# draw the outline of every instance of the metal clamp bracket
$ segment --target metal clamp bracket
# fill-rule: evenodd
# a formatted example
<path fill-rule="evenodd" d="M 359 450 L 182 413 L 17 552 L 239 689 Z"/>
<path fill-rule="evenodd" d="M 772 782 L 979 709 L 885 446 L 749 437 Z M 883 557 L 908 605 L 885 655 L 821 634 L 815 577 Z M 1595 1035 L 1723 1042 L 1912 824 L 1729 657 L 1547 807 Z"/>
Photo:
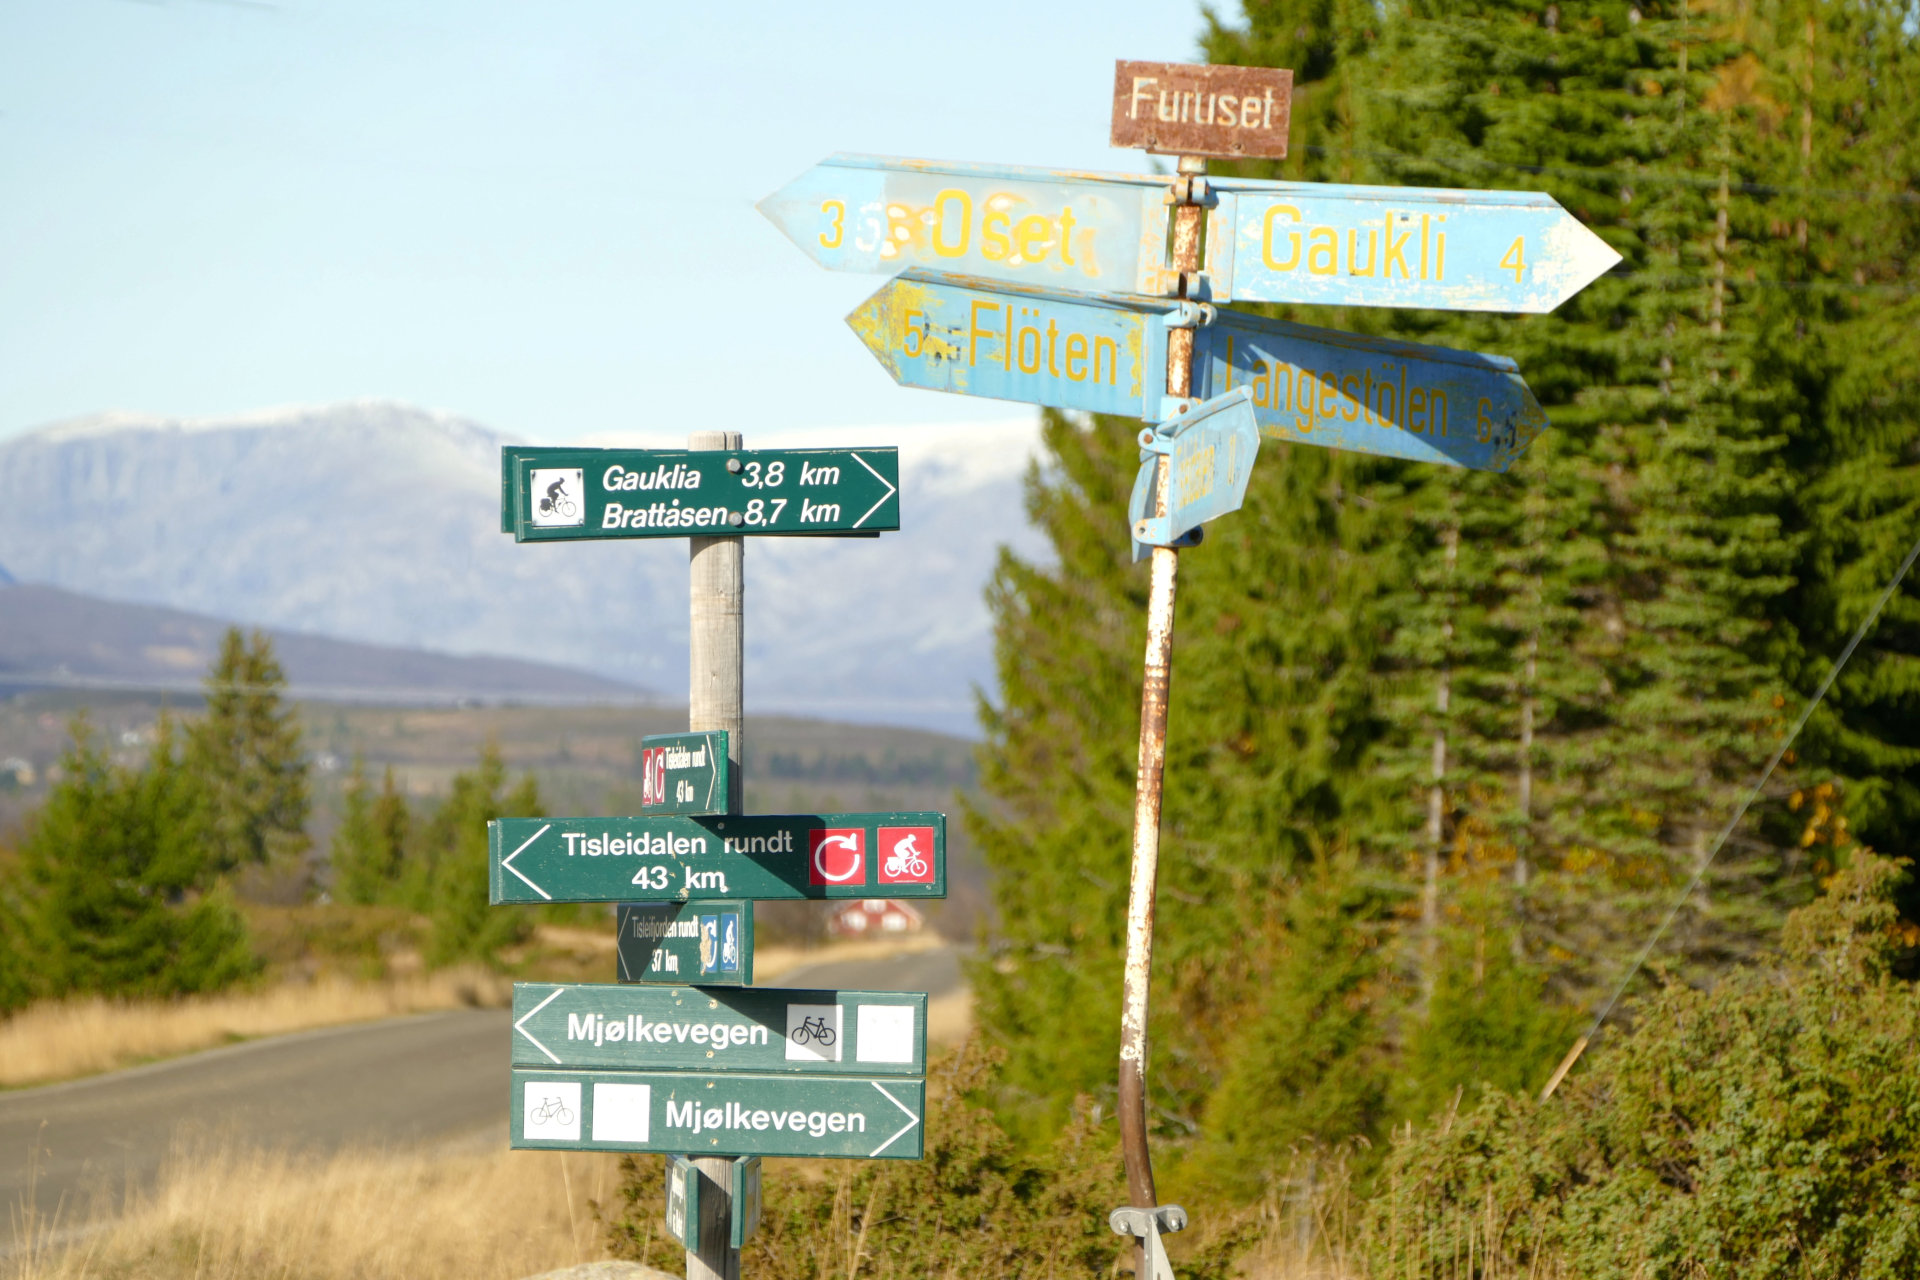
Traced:
<path fill-rule="evenodd" d="M 1175 302 L 1174 309 L 1163 315 L 1163 322 L 1167 328 L 1194 328 L 1211 325 L 1217 320 L 1217 309 L 1211 304 L 1182 299 Z"/>
<path fill-rule="evenodd" d="M 1204 528 L 1197 526 L 1176 538 L 1169 538 L 1170 519 L 1165 516 L 1145 516 L 1135 521 L 1132 528 L 1132 540 L 1144 546 L 1160 546 L 1187 548 L 1200 545 L 1204 537 Z M 1142 463 L 1153 468 L 1159 465 L 1158 458 L 1169 456 L 1174 451 L 1177 428 L 1183 424 L 1176 421 L 1164 421 L 1156 426 L 1143 428 L 1138 435 Z M 1162 417 L 1175 418 L 1198 401 L 1167 396 L 1163 401 Z M 1115 1212 L 1145 1212 L 1131 1209 Z"/>
<path fill-rule="evenodd" d="M 1170 202 L 1177 205 L 1207 205 L 1214 201 L 1206 176 L 1199 174 L 1180 174 L 1175 177 L 1170 187 Z"/>
<path fill-rule="evenodd" d="M 1188 1225 L 1188 1213 L 1179 1205 L 1167 1205 L 1148 1209 L 1124 1207 L 1113 1210 L 1109 1216 L 1109 1224 L 1115 1234 L 1127 1236 L 1143 1241 L 1147 1252 L 1152 1280 L 1174 1280 L 1171 1265 L 1160 1239 L 1161 1235 L 1180 1231 Z"/>

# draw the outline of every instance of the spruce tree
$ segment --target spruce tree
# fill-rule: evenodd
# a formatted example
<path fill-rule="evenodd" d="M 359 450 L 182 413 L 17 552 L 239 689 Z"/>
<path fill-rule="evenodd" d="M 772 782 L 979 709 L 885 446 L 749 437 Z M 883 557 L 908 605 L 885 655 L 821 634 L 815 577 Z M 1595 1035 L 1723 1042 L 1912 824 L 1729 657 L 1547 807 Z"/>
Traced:
<path fill-rule="evenodd" d="M 489 743 L 483 750 L 476 770 L 456 773 L 448 797 L 423 825 L 421 840 L 426 856 L 423 872 L 428 891 L 425 907 L 434 925 L 428 959 L 437 966 L 467 959 L 493 963 L 500 949 L 525 939 L 532 926 L 528 913 L 489 905 L 487 823 L 500 817 L 544 817 L 536 782 L 530 775 L 506 790 L 506 771 L 497 744 Z"/>
<path fill-rule="evenodd" d="M 255 966 L 246 942 L 244 922 L 215 878 L 206 853 L 209 816 L 197 774 L 184 765 L 169 721 L 163 716 L 147 763 L 137 770 L 111 765 L 83 721 L 75 723 L 72 743 L 61 763 L 62 776 L 30 824 L 22 850 L 26 952 L 33 958 L 37 991 L 52 997 L 77 992 L 154 996 L 218 989 L 250 973 Z"/>
<path fill-rule="evenodd" d="M 307 848 L 305 825 L 309 809 L 308 778 L 296 709 L 284 702 L 285 676 L 265 635 L 257 631 L 245 638 L 238 628 L 229 628 L 205 685 L 206 713 L 188 727 L 187 765 L 203 783 L 209 809 L 209 840 L 215 867 L 222 873 L 289 857 Z"/>
<path fill-rule="evenodd" d="M 345 791 L 343 818 L 333 837 L 330 854 L 334 875 L 334 895 L 341 901 L 356 904 L 371 904 L 392 901 L 399 892 L 406 864 L 411 818 L 405 799 L 397 791 L 391 766 L 386 767 L 379 792 L 372 792 L 365 771 L 364 760 L 356 754 Z"/>

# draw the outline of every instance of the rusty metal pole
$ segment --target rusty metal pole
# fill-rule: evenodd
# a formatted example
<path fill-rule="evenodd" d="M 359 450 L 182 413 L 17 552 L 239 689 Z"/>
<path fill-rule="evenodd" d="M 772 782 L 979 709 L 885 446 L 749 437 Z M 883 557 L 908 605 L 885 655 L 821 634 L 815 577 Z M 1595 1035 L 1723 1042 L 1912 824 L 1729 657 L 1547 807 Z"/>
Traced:
<path fill-rule="evenodd" d="M 690 542 L 690 658 L 689 731 L 725 730 L 728 734 L 730 787 L 726 812 L 743 813 L 743 765 L 744 537 L 691 537 Z M 685 1252 L 686 1280 L 740 1280 L 740 1254 L 730 1244 L 732 1159 L 695 1156 L 693 1162 L 703 1183 L 700 1189 L 699 1250 Z M 703 431 L 690 433 L 689 448 L 696 451 L 741 449 L 744 441 L 739 432 Z"/>
<path fill-rule="evenodd" d="M 1149 994 L 1178 562 L 1178 550 L 1171 547 L 1154 547 L 1152 554 L 1127 923 L 1118 1086 L 1118 1112 L 1130 1203 L 1135 1208 L 1149 1210 L 1159 1207 L 1149 1151 L 1146 1078 Z M 1179 296 L 1186 297 L 1190 278 L 1199 268 L 1202 206 L 1191 198 L 1191 179 L 1205 173 L 1204 158 L 1180 157 L 1174 195 L 1173 268 L 1180 276 Z M 1176 328 L 1168 330 L 1167 395 L 1190 396 L 1194 329 Z M 1159 466 L 1153 514 L 1164 517 L 1169 507 L 1170 466 Z M 1147 1240 L 1136 1241 L 1136 1275 L 1144 1280 L 1151 1275 Z"/>

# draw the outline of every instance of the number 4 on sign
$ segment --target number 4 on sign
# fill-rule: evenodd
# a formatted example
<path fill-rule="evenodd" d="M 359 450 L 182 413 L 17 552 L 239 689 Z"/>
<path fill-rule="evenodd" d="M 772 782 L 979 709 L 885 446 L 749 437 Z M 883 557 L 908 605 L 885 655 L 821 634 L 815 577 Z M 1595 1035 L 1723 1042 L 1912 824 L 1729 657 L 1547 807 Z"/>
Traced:
<path fill-rule="evenodd" d="M 1522 281 L 1526 265 L 1524 258 L 1524 236 L 1515 239 L 1505 255 L 1500 261 L 1499 266 L 1513 271 L 1517 283 Z"/>

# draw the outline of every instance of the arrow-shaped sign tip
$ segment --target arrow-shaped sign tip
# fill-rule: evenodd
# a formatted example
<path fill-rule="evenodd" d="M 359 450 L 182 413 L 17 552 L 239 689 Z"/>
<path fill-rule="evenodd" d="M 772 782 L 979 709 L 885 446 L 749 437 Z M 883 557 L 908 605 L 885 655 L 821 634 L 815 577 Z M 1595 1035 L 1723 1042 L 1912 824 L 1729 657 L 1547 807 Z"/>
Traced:
<path fill-rule="evenodd" d="M 902 290 L 913 287 L 895 279 L 887 282 L 846 317 L 847 323 L 898 384 L 902 379 L 895 355 L 897 334 L 904 319 L 905 306 L 901 296 Z"/>
<path fill-rule="evenodd" d="M 1543 264 L 1542 282 L 1552 292 L 1555 309 L 1622 261 L 1622 256 L 1585 224 L 1563 209 L 1563 216 L 1549 230 L 1540 260 Z"/>

